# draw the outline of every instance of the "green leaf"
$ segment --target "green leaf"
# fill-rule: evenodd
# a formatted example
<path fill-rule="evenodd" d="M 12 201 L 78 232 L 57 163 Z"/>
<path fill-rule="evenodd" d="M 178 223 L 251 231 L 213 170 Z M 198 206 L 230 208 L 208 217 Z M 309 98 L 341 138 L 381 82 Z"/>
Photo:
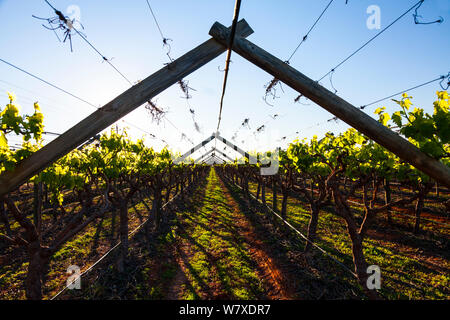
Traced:
<path fill-rule="evenodd" d="M 402 122 L 401 113 L 402 112 L 399 111 L 395 112 L 392 116 L 392 121 L 399 127 L 403 126 L 402 125 Z"/>
<path fill-rule="evenodd" d="M 4 133 L 5 132 L 0 132 L 0 147 L 8 147 L 8 142 Z"/>

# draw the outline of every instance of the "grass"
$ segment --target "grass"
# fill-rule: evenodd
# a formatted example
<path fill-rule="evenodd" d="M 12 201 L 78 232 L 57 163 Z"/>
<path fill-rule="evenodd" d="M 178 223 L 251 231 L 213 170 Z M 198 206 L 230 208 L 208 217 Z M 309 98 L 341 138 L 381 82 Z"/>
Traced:
<path fill-rule="evenodd" d="M 248 246 L 237 232 L 236 221 L 239 217 L 234 211 L 232 206 L 224 195 L 224 190 L 220 184 L 215 170 L 211 170 L 208 178 L 206 187 L 203 194 L 194 199 L 194 205 L 178 213 L 178 218 L 183 221 L 180 233 L 181 241 L 180 245 L 185 248 L 185 259 L 184 263 L 186 276 L 191 285 L 185 287 L 182 293 L 182 299 L 193 299 L 217 296 L 233 299 L 251 299 L 256 298 L 262 294 L 262 289 L 250 255 Z"/>
<path fill-rule="evenodd" d="M 449 243 L 445 235 L 433 234 L 431 238 L 423 235 L 417 237 L 407 230 L 384 225 L 380 218 L 372 224 L 371 231 L 364 242 L 364 254 L 369 265 L 374 264 L 380 266 L 382 274 L 382 287 L 381 292 L 387 299 L 449 299 L 450 264 L 448 251 L 445 245 L 437 246 L 435 242 L 437 238 L 444 243 Z M 350 268 L 354 269 L 352 259 L 351 244 L 344 221 L 329 211 L 323 209 L 320 214 L 316 243 Z M 310 215 L 307 203 L 296 197 L 289 197 L 287 209 L 287 220 L 295 227 L 306 235 Z M 267 187 L 266 192 L 267 205 L 272 206 L 272 194 Z M 250 187 L 251 193 L 256 194 L 257 185 L 251 182 Z M 361 216 L 360 208 L 353 208 L 356 215 Z M 281 203 L 281 195 L 278 194 L 278 210 Z"/>

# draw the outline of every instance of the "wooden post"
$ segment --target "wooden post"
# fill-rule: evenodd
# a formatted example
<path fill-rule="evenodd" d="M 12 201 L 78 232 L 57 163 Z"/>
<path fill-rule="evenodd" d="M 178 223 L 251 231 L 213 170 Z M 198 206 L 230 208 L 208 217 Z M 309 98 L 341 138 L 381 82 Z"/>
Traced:
<path fill-rule="evenodd" d="M 127 114 L 151 99 L 178 81 L 201 67 L 227 50 L 214 39 L 210 39 L 132 87 L 80 122 L 38 151 L 17 165 L 13 171 L 4 172 L 0 177 L 0 198 L 17 187 L 55 161 L 77 147 L 96 134 L 114 123 Z M 254 32 L 244 19 L 237 24 L 237 36 L 246 37 Z"/>
<path fill-rule="evenodd" d="M 253 63 L 283 82 L 309 99 L 313 101 L 351 126 L 363 133 L 401 158 L 414 166 L 445 186 L 450 187 L 450 169 L 442 163 L 428 156 L 406 140 L 346 101 L 282 61 L 249 41 L 240 37 L 234 38 L 233 50 L 244 58 Z M 227 47 L 230 34 L 229 30 L 217 21 L 212 27 L 209 33 L 212 37 Z"/>

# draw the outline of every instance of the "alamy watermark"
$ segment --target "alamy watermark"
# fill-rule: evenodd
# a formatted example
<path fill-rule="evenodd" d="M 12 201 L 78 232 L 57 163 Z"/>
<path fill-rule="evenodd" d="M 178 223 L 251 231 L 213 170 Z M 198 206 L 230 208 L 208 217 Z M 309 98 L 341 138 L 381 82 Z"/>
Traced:
<path fill-rule="evenodd" d="M 366 282 L 366 285 L 369 290 L 377 290 L 381 289 L 381 270 L 379 266 L 377 265 L 370 265 L 367 269 L 367 274 L 369 275 Z"/>
<path fill-rule="evenodd" d="M 67 278 L 66 284 L 67 288 L 71 290 L 75 289 L 80 290 L 81 288 L 81 270 L 79 266 L 75 265 L 70 265 L 67 269 L 67 274 L 71 275 Z"/>
<path fill-rule="evenodd" d="M 72 26 L 73 27 L 79 30 L 81 27 L 82 29 L 81 20 L 81 10 L 79 6 L 72 4 L 67 7 L 66 12 L 71 22 Z"/>
<path fill-rule="evenodd" d="M 366 25 L 369 30 L 373 30 L 373 29 L 377 30 L 381 29 L 381 8 L 377 5 L 371 5 L 367 8 L 366 13 L 370 15 L 369 16 L 366 21 Z"/>

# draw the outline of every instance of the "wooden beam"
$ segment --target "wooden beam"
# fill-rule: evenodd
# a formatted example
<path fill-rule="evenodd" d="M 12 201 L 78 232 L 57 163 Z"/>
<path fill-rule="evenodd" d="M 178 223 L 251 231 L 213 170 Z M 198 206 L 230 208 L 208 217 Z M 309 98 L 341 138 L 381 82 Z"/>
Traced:
<path fill-rule="evenodd" d="M 168 65 L 126 91 L 80 122 L 35 153 L 17 165 L 14 171 L 4 172 L 0 177 L 0 198 L 7 193 L 15 189 L 49 165 L 75 148 L 96 134 L 114 123 L 127 114 L 151 99 L 178 81 L 201 67 L 227 50 L 214 39 L 210 39 L 174 61 Z M 237 24 L 237 36 L 246 37 L 254 32 L 244 19 Z"/>
<path fill-rule="evenodd" d="M 233 159 L 225 153 L 221 151 L 217 150 L 217 152 L 233 163 L 234 163 L 235 160 Z"/>
<path fill-rule="evenodd" d="M 450 168 L 422 152 L 408 141 L 375 120 L 346 101 L 282 61 L 251 42 L 242 38 L 238 37 L 234 41 L 233 50 L 244 58 L 253 63 L 283 82 L 309 99 L 313 101 L 351 126 L 363 133 L 401 158 L 425 173 L 435 180 L 443 184 L 447 187 L 450 187 Z M 225 48 L 228 44 L 227 40 L 230 34 L 229 30 L 219 23 L 217 21 L 211 29 L 209 34 L 215 39 L 221 43 Z"/>
<path fill-rule="evenodd" d="M 214 148 L 211 149 L 202 155 L 193 162 L 197 163 L 200 162 L 202 159 L 213 152 L 215 152 L 220 154 L 232 162 L 234 162 L 234 160 L 226 154 L 225 153 Z"/>
<path fill-rule="evenodd" d="M 258 159 L 252 156 L 248 153 L 243 150 L 234 144 L 217 134 L 216 135 L 216 139 L 217 139 L 231 148 L 237 152 L 241 154 L 241 155 L 249 160 L 250 164 L 254 164 L 258 163 Z"/>
<path fill-rule="evenodd" d="M 206 145 L 216 137 L 213 135 L 212 135 L 197 145 L 192 148 L 173 162 L 176 164 L 183 162 L 188 156 L 189 156 L 198 150 Z"/>
<path fill-rule="evenodd" d="M 211 149 L 205 153 L 203 154 L 194 161 L 194 163 L 198 163 L 208 155 L 212 153 L 215 149 L 213 148 Z"/>

